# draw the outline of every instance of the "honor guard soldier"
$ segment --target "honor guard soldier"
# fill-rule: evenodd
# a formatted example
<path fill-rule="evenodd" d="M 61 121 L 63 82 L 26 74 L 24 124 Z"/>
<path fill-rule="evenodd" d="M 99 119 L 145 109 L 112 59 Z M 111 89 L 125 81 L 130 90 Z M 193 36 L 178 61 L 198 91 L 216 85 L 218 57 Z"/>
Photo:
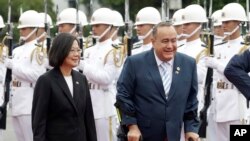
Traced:
<path fill-rule="evenodd" d="M 203 82 L 205 78 L 206 72 L 206 67 L 205 67 L 203 59 L 205 55 L 206 49 L 204 43 L 201 41 L 200 36 L 202 25 L 202 24 L 207 22 L 206 13 L 204 9 L 199 5 L 195 4 L 186 7 L 184 10 L 182 18 L 183 22 L 183 35 L 185 36 L 186 40 L 186 44 L 184 47 L 180 47 L 177 51 L 186 54 L 196 59 L 197 66 L 198 82 L 198 98 L 199 102 L 198 111 L 198 113 L 203 106 Z"/>
<path fill-rule="evenodd" d="M 120 27 L 123 27 L 124 25 L 124 21 L 122 15 L 117 11 L 113 10 L 112 12 L 114 17 L 114 23 L 112 28 L 112 32 L 113 32 L 111 36 L 113 43 L 113 44 L 118 45 L 122 43 L 120 39 L 119 41 L 118 34 Z"/>
<path fill-rule="evenodd" d="M 224 31 L 223 32 L 221 17 L 222 19 L 221 14 L 222 16 L 222 10 L 218 10 L 214 12 L 211 17 L 212 17 L 213 26 L 214 40 L 214 46 L 216 46 L 223 43 Z"/>
<path fill-rule="evenodd" d="M 38 41 L 37 47 L 38 45 L 37 51 L 38 49 L 40 53 L 39 54 L 39 58 L 44 60 L 42 61 L 45 63 L 43 63 L 45 68 L 49 70 L 49 69 L 53 68 L 49 65 L 47 57 L 47 42 L 46 37 L 51 35 L 47 35 L 51 33 L 47 33 L 48 29 L 46 32 L 45 29 L 45 13 L 39 13 L 40 24 L 39 25 L 37 33 L 37 43 Z M 48 27 L 46 28 L 53 28 L 53 23 L 51 18 L 48 14 L 46 15 L 47 25 Z"/>
<path fill-rule="evenodd" d="M 183 37 L 183 21 L 182 17 L 183 15 L 184 9 L 180 9 L 178 10 L 174 13 L 172 18 L 173 24 L 174 27 L 177 33 L 177 49 L 178 51 L 179 47 L 181 47 L 185 46 L 186 40 L 184 35 Z"/>
<path fill-rule="evenodd" d="M 114 96 L 114 100 L 117 92 L 116 91 L 116 84 L 118 79 L 120 75 L 121 69 L 122 71 L 122 66 L 126 56 L 126 49 L 124 45 L 124 41 L 121 41 L 118 36 L 119 29 L 125 25 L 124 22 L 122 15 L 117 11 L 113 10 L 112 10 L 114 21 L 112 29 L 112 33 L 110 38 L 111 38 L 113 42 L 112 45 L 113 47 L 117 48 L 117 53 L 115 54 L 119 55 L 117 57 L 121 59 L 121 61 L 120 65 L 118 69 L 118 74 L 117 72 L 116 77 L 113 83 L 114 87 L 113 88 L 114 92 L 112 93 L 116 94 Z"/>
<path fill-rule="evenodd" d="M 247 116 L 249 116 L 249 112 L 246 105 L 247 103 L 245 98 L 228 79 L 224 76 L 224 71 L 225 67 L 231 58 L 236 54 L 240 53 L 245 46 L 242 42 L 244 41 L 240 34 L 240 28 L 241 24 L 247 21 L 246 13 L 243 7 L 238 3 L 229 3 L 222 8 L 222 25 L 224 30 L 224 34 L 228 37 L 228 42 L 220 46 L 215 46 L 215 57 L 206 57 L 205 62 L 206 66 L 214 69 L 212 101 L 211 100 L 210 111 L 208 117 L 210 118 L 208 124 L 216 125 L 213 127 L 207 126 L 208 137 L 209 141 L 229 141 L 230 139 L 229 129 L 231 124 L 244 124 Z"/>
<path fill-rule="evenodd" d="M 132 55 L 140 53 L 144 51 L 150 50 L 152 47 L 151 38 L 152 40 L 152 33 L 154 25 L 155 25 L 161 22 L 161 17 L 159 11 L 153 7 L 146 7 L 144 8 L 143 8 L 137 13 L 136 18 L 135 26 L 138 38 L 140 41 L 134 44 L 133 46 Z"/>
<path fill-rule="evenodd" d="M 113 90 L 112 91 L 114 81 L 118 70 L 117 65 L 118 58 L 116 56 L 116 52 L 114 47 L 112 47 L 112 43 L 111 34 L 112 34 L 111 29 L 114 23 L 113 24 L 112 10 L 105 8 L 101 8 L 96 10 L 93 14 L 91 18 L 90 24 L 92 27 L 93 38 L 97 39 L 97 42 L 94 46 L 89 48 L 85 50 L 84 55 L 84 60 L 82 60 L 78 69 L 82 69 L 87 78 L 89 82 L 89 85 L 94 114 L 97 136 L 98 141 L 116 141 L 116 127 L 117 123 L 116 118 L 116 113 L 114 105 L 115 100 Z"/>
<path fill-rule="evenodd" d="M 12 58 L 4 58 L 4 65 L 8 68 L 12 70 L 12 82 L 10 94 L 10 106 L 12 117 L 12 123 L 14 127 L 15 134 L 18 141 L 32 141 L 33 137 L 31 125 L 31 112 L 34 86 L 39 76 L 45 72 L 45 69 L 37 57 L 39 53 L 36 50 L 36 43 L 37 45 L 36 35 L 37 29 L 40 23 L 39 15 L 36 11 L 32 10 L 28 10 L 21 15 L 19 19 L 19 23 L 18 28 L 20 32 L 20 39 L 23 44 L 13 50 L 13 54 Z"/>
<path fill-rule="evenodd" d="M 45 30 L 45 19 L 44 21 L 45 17 L 45 13 L 39 13 L 40 19 L 40 23 L 37 33 L 37 39 L 38 43 L 44 47 L 45 49 L 46 47 L 46 34 L 47 34 Z M 53 23 L 51 18 L 47 13 L 47 23 L 49 27 L 47 28 L 53 28 Z"/>
<path fill-rule="evenodd" d="M 70 33 L 74 35 L 76 32 L 76 27 L 77 29 L 76 24 L 82 23 L 81 24 L 81 26 L 85 26 L 88 25 L 87 19 L 85 13 L 79 10 L 78 11 L 78 16 L 79 20 L 78 22 L 80 23 L 77 23 L 77 19 L 76 15 L 77 11 L 75 8 L 67 8 L 60 12 L 60 13 L 57 18 L 57 20 L 56 24 L 58 27 L 58 29 L 59 33 L 64 32 Z"/>
<path fill-rule="evenodd" d="M 4 81 L 6 70 L 2 62 L 0 62 L 0 105 L 2 105 L 4 101 Z M 0 14 L 0 33 L 5 26 L 2 16 Z M 0 43 L 0 48 L 1 52 L 0 50 L 0 55 L 3 55 L 3 49 L 5 45 L 3 44 L 5 43 Z M 3 130 L 1 126 L 0 128 L 0 141 L 4 140 L 3 139 Z"/>

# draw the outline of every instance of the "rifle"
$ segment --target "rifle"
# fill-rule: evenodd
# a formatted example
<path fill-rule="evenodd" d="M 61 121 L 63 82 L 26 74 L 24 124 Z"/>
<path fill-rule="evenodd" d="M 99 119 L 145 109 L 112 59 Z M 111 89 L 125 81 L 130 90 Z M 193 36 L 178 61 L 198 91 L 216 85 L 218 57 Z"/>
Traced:
<path fill-rule="evenodd" d="M 10 89 L 10 85 L 12 78 L 12 70 L 8 68 L 7 67 L 6 76 L 5 74 L 4 89 L 4 101 L 0 108 L 0 128 L 2 129 L 6 129 L 6 125 L 7 111 L 7 105 L 9 101 Z M 11 23 L 11 0 L 8 0 L 8 14 L 7 27 L 7 31 L 6 36 L 8 44 L 9 49 L 8 50 L 8 56 L 11 57 L 12 55 L 12 50 L 13 32 L 13 23 Z"/>
<path fill-rule="evenodd" d="M 209 107 L 211 103 L 211 94 L 213 78 L 213 69 L 208 67 L 205 81 L 204 94 L 205 98 L 204 99 L 204 105 L 201 111 L 200 112 L 200 117 L 201 123 L 198 134 L 202 138 L 206 138 L 206 129 L 208 124 L 207 117 L 207 112 Z M 212 4 L 212 0 L 210 0 L 209 20 L 208 27 L 209 25 L 208 31 L 205 36 L 206 36 L 206 42 L 208 47 L 207 50 L 207 55 L 211 57 L 215 56 L 214 55 L 214 50 L 213 46 L 214 42 L 214 35 L 211 33 L 213 25 L 212 27 L 211 10 L 213 9 L 211 8 Z"/>
<path fill-rule="evenodd" d="M 132 45 L 132 30 L 133 26 L 131 20 L 130 22 L 129 11 L 129 0 L 125 0 L 125 26 L 124 39 L 125 47 L 127 52 L 127 56 L 130 56 L 131 55 Z"/>
<path fill-rule="evenodd" d="M 56 7 L 56 11 L 55 9 L 56 15 L 56 19 L 58 22 L 59 16 L 59 7 L 57 3 Z M 56 35 L 59 33 L 59 28 L 57 24 L 55 36 Z"/>
<path fill-rule="evenodd" d="M 79 5 L 78 0 L 75 0 L 76 4 L 76 31 L 78 38 L 80 46 L 81 51 L 82 50 L 81 54 L 81 58 L 83 58 L 84 50 L 83 45 L 83 41 L 82 28 L 82 24 L 79 20 L 79 8 L 78 3 Z M 81 70 L 78 71 L 81 73 L 83 73 L 83 71 Z"/>
<path fill-rule="evenodd" d="M 169 21 L 169 1 L 167 0 L 162 0 L 161 6 L 161 10 L 162 20 L 164 22 Z"/>
<path fill-rule="evenodd" d="M 119 101 L 118 101 L 114 104 L 115 106 L 117 111 L 118 119 L 120 124 L 117 130 L 117 133 L 118 141 L 128 141 L 127 134 L 129 130 L 128 130 L 127 126 L 122 124 L 121 119 L 122 121 L 122 112 L 120 111 L 122 111 L 127 115 L 131 116 L 135 116 L 135 113 L 126 111 L 126 110 L 122 110 L 123 109 L 122 106 L 121 102 Z M 139 141 L 143 141 L 142 135 L 141 137 L 140 135 Z"/>
<path fill-rule="evenodd" d="M 200 112 L 200 116 L 201 124 L 199 130 L 199 136 L 203 138 L 206 138 L 206 128 L 208 124 L 207 119 L 207 112 L 209 107 L 211 103 L 211 93 L 213 78 L 213 70 L 212 68 L 208 68 L 207 71 L 207 76 L 206 74 L 204 93 L 205 98 L 204 102 L 204 106 Z M 210 57 L 213 57 L 214 53 L 213 48 L 214 37 L 213 34 L 209 34 L 208 37 L 208 53 Z"/>
<path fill-rule="evenodd" d="M 125 28 L 123 42 L 124 42 L 124 46 L 126 50 L 127 54 L 127 56 L 131 56 L 132 44 L 132 26 L 129 15 L 129 0 L 125 0 Z M 122 111 L 119 103 L 117 102 L 116 101 L 115 106 L 117 111 L 118 119 L 120 124 L 118 128 L 117 133 L 118 141 L 127 141 L 128 139 L 127 137 L 128 129 L 125 124 L 124 126 L 122 123 Z"/>
<path fill-rule="evenodd" d="M 249 11 L 248 13 L 249 9 L 249 0 L 246 0 L 246 9 L 247 13 L 246 11 L 247 19 L 247 27 L 246 32 L 247 32 L 245 37 L 244 40 L 245 44 L 248 45 L 250 44 L 250 23 L 249 19 L 250 21 L 249 16 Z"/>
<path fill-rule="evenodd" d="M 45 5 L 44 6 L 45 16 L 45 20 L 44 18 L 45 24 L 44 22 L 45 26 L 46 37 L 46 41 L 47 55 L 49 52 L 51 43 L 50 30 L 50 23 L 48 22 L 47 15 L 48 14 L 47 7 L 47 0 L 44 0 Z"/>

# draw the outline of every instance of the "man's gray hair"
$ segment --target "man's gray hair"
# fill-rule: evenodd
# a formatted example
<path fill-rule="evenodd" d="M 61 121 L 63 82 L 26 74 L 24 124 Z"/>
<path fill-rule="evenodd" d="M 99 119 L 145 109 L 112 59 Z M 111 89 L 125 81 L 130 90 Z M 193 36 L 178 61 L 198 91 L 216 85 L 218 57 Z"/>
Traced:
<path fill-rule="evenodd" d="M 161 27 L 173 27 L 173 26 L 172 22 L 161 22 L 157 24 L 153 27 L 153 29 L 152 33 L 153 37 L 156 37 L 157 31 L 158 33 L 158 28 Z"/>

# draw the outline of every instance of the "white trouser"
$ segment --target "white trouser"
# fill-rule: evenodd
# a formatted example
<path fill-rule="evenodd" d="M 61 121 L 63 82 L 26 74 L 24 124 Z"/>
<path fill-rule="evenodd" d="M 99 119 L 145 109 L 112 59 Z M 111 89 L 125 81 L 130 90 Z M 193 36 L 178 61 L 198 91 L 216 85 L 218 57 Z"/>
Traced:
<path fill-rule="evenodd" d="M 241 124 L 240 120 L 237 120 L 225 122 L 216 122 L 213 117 L 214 117 L 214 114 L 210 113 L 209 115 L 208 113 L 208 118 L 207 135 L 207 140 L 205 141 L 229 141 L 230 139 L 230 125 Z"/>
<path fill-rule="evenodd" d="M 208 123 L 207 128 L 207 136 L 206 141 L 215 141 L 217 140 L 217 136 L 216 135 L 218 131 L 216 130 L 218 130 L 216 121 L 214 119 L 213 121 L 214 114 L 212 113 L 208 113 L 207 116 Z"/>
<path fill-rule="evenodd" d="M 4 130 L 2 129 L 0 129 L 0 141 L 4 141 L 3 138 L 3 134 Z"/>
<path fill-rule="evenodd" d="M 97 140 L 100 141 L 117 141 L 116 133 L 117 123 L 116 118 L 115 116 L 111 116 L 113 117 L 105 118 L 95 119 L 95 123 L 97 135 Z"/>
<path fill-rule="evenodd" d="M 213 140 L 216 141 L 229 141 L 230 139 L 230 125 L 237 125 L 241 124 L 240 120 L 233 120 L 235 121 L 221 122 L 217 122 L 217 135 L 216 133 L 217 140 Z"/>
<path fill-rule="evenodd" d="M 23 115 L 19 116 L 12 116 L 12 122 L 16 136 L 17 140 L 20 141 L 33 141 L 33 136 L 31 122 L 31 115 Z"/>

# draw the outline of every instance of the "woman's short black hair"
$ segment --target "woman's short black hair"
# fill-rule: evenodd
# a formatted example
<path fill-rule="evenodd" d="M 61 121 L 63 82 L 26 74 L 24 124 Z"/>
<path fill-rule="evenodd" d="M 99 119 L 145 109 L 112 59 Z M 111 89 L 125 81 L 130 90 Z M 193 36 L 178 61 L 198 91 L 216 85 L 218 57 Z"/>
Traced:
<path fill-rule="evenodd" d="M 63 63 L 65 59 L 68 55 L 70 51 L 74 41 L 76 40 L 78 43 L 79 46 L 79 42 L 76 37 L 72 35 L 69 33 L 59 33 L 54 39 L 48 55 L 49 63 L 50 66 L 55 67 L 60 67 Z"/>

